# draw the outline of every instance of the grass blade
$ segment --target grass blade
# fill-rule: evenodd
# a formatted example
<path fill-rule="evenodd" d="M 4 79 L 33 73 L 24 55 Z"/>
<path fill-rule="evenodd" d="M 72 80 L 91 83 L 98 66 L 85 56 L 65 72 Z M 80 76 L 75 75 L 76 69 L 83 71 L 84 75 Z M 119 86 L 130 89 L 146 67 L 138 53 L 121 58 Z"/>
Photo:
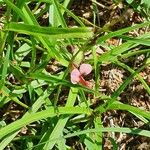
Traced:
<path fill-rule="evenodd" d="M 63 28 L 47 27 L 41 27 L 36 25 L 20 24 L 22 23 L 18 24 L 20 23 L 11 22 L 6 28 L 5 30 L 12 31 L 20 33 L 22 33 L 30 35 L 46 37 L 59 39 L 74 38 L 84 38 L 91 37 L 92 35 L 92 31 L 88 28 L 83 27 L 75 28 Z"/>
<path fill-rule="evenodd" d="M 0 139 L 1 139 L 5 136 L 23 127 L 24 126 L 36 121 L 43 119 L 45 119 L 49 117 L 53 117 L 57 115 L 58 115 L 55 111 L 55 109 L 54 108 L 50 108 L 47 110 L 45 110 L 32 114 L 29 115 L 24 117 L 23 118 L 16 121 L 6 126 L 1 129 L 0 130 Z M 86 108 L 76 107 L 59 107 L 58 109 L 59 115 L 64 114 L 69 114 L 67 115 L 76 114 L 90 114 L 90 110 Z"/>

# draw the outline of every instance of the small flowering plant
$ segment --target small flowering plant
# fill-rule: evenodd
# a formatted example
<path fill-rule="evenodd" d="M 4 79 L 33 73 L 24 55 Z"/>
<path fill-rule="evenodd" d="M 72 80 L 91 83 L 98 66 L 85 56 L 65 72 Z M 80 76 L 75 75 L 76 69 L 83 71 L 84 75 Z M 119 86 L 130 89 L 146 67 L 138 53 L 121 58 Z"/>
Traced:
<path fill-rule="evenodd" d="M 92 66 L 89 64 L 81 64 L 79 68 L 79 69 L 75 66 L 77 65 L 73 65 L 73 70 L 71 72 L 71 82 L 74 84 L 78 84 L 78 83 L 82 85 L 87 87 L 92 88 L 92 83 L 88 81 L 87 81 L 82 77 L 88 75 L 92 70 Z"/>

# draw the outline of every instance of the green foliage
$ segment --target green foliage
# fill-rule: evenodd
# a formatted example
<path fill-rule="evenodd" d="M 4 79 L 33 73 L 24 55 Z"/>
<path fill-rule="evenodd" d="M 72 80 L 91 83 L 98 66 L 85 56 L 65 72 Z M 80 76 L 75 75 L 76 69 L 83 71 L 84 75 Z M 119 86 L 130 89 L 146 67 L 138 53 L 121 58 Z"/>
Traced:
<path fill-rule="evenodd" d="M 149 20 L 149 19 L 150 15 L 149 17 L 150 9 L 150 5 L 149 0 L 126 0 L 127 2 L 128 3 L 136 10 L 139 12 Z"/>
<path fill-rule="evenodd" d="M 76 15 L 69 9 L 73 1 L 65 0 L 58 1 L 54 0 L 45 0 L 37 1 L 19 0 L 15 1 L 9 0 L 1 0 L 0 4 L 7 9 L 3 14 L 2 29 L 0 32 L 0 106 L 1 110 L 0 131 L 0 150 L 9 148 L 16 149 L 33 149 L 38 150 L 42 149 L 46 150 L 53 149 L 73 149 L 73 144 L 68 144 L 69 138 L 73 141 L 77 142 L 86 149 L 94 149 L 98 150 L 103 148 L 103 137 L 106 132 L 116 132 L 148 137 L 150 137 L 150 131 L 139 128 L 121 127 L 103 127 L 103 117 L 109 110 L 122 110 L 132 114 L 145 124 L 148 124 L 150 119 L 150 112 L 118 101 L 121 95 L 134 79 L 138 80 L 144 88 L 148 97 L 150 94 L 150 89 L 149 85 L 142 75 L 138 74 L 150 65 L 149 32 L 145 32 L 137 37 L 129 35 L 129 32 L 149 27 L 150 22 L 146 21 L 142 23 L 114 31 L 106 31 L 105 24 L 102 28 L 96 26 L 96 19 L 98 15 L 97 1 L 93 2 L 93 13 L 95 16 L 92 23 L 92 27 L 85 24 L 80 17 Z M 128 74 L 119 87 L 108 96 L 101 92 L 101 75 L 100 77 L 101 67 L 108 65 L 107 64 L 115 65 L 125 70 Z M 71 83 L 70 76 L 73 67 L 77 67 L 83 63 L 88 63 L 92 65 L 93 70 L 90 76 L 93 86 L 92 88 L 78 84 Z M 137 1 L 129 0 L 125 1 L 136 10 L 144 14 L 148 21 L 150 7 L 148 0 Z M 143 64 L 135 68 L 127 64 L 122 60 L 131 59 L 142 54 L 146 57 Z M 122 43 L 116 46 L 107 44 L 110 39 L 117 38 L 122 40 Z M 118 149 L 119 146 L 116 140 L 111 137 L 109 139 L 113 145 L 113 149 Z M 106 50 L 101 54 L 96 53 L 99 46 Z M 75 25 L 70 26 L 67 20 L 70 16 Z M 48 16 L 46 24 L 42 23 L 45 12 Z M 113 6 L 118 6 L 121 0 L 114 0 Z M 7 118 L 10 114 L 11 118 Z"/>

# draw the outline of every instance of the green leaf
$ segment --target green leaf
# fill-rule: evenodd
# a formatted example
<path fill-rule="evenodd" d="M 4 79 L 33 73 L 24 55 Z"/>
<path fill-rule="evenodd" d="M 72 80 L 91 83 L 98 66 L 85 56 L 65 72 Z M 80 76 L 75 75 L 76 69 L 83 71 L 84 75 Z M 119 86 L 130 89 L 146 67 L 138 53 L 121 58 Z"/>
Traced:
<path fill-rule="evenodd" d="M 40 147 L 38 147 L 34 150 L 43 149 L 47 150 L 52 149 L 56 142 L 57 141 L 51 139 L 56 139 L 60 137 L 63 133 L 64 128 L 69 118 L 69 115 L 64 115 L 60 117 L 56 125 L 55 126 L 55 127 L 51 133 L 50 135 L 48 131 L 45 135 L 44 133 L 44 137 L 48 137 L 43 139 L 46 141 L 47 140 L 48 142 L 43 146 L 45 147 L 41 147 L 41 143 L 39 146 Z M 69 107 L 74 105 L 78 91 L 78 89 L 76 88 L 71 88 L 69 93 L 66 105 L 66 107 Z M 43 140 L 40 142 L 43 143 Z"/>
<path fill-rule="evenodd" d="M 150 137 L 150 131 L 136 128 L 128 128 L 114 127 L 106 127 L 108 128 L 95 129 L 91 129 L 85 130 L 78 132 L 74 132 L 76 133 L 69 134 L 65 136 L 64 137 L 64 138 L 68 138 L 81 135 L 84 134 L 90 133 L 101 132 L 113 132 L 126 133 L 138 135 L 149 137 Z"/>
<path fill-rule="evenodd" d="M 43 92 L 43 90 L 41 94 L 39 91 L 40 90 L 37 90 L 39 95 L 39 97 L 29 110 L 25 113 L 24 117 L 32 113 L 35 113 L 37 110 L 38 112 L 38 110 L 45 101 L 44 100 L 49 96 L 49 92 L 48 94 L 47 90 Z M 13 139 L 19 132 L 21 130 L 17 131 L 14 133 L 5 137 L 1 142 L 0 145 L 0 149 L 4 149 Z"/>
<path fill-rule="evenodd" d="M 89 114 L 91 113 L 89 109 L 81 107 L 59 107 L 58 109 L 58 113 L 56 113 L 54 108 L 50 108 L 47 110 L 45 110 L 32 114 L 26 116 L 21 119 L 18 120 L 6 126 L 1 129 L 0 130 L 0 139 L 1 139 L 5 136 L 17 130 L 22 128 L 24 126 L 39 120 L 48 118 L 49 117 L 53 117 L 57 115 L 66 114 L 70 115 L 75 114 Z"/>
<path fill-rule="evenodd" d="M 109 109 L 113 109 L 122 110 L 130 111 L 134 113 L 144 117 L 150 120 L 150 112 L 137 108 L 133 106 L 127 105 L 129 104 L 124 104 L 120 102 L 117 102 L 117 101 L 113 103 L 109 106 Z"/>
<path fill-rule="evenodd" d="M 22 61 L 27 54 L 31 51 L 31 47 L 27 44 L 26 43 L 24 44 L 20 47 L 19 48 L 15 53 L 15 59 L 18 61 Z"/>
<path fill-rule="evenodd" d="M 124 43 L 121 45 L 117 47 L 116 47 L 113 49 L 107 52 L 106 52 L 100 56 L 99 55 L 98 61 L 101 62 L 110 62 L 115 61 L 117 56 L 126 51 L 130 49 L 133 45 L 133 43 L 129 42 L 125 42 L 127 43 Z"/>
<path fill-rule="evenodd" d="M 6 26 L 5 30 L 19 32 L 17 33 L 22 33 L 30 35 L 46 37 L 48 37 L 52 39 L 54 38 L 58 39 L 75 38 L 87 38 L 92 36 L 92 31 L 88 28 L 84 27 L 74 28 L 63 28 L 47 27 L 42 27 L 35 25 L 22 24 L 20 23 L 10 22 L 12 23 L 9 23 L 7 27 Z"/>
<path fill-rule="evenodd" d="M 5 58 L 2 69 L 2 73 L 0 83 L 0 90 L 1 90 L 5 83 L 5 80 L 6 76 L 9 63 L 10 50 L 10 46 L 8 46 L 8 47 Z"/>
<path fill-rule="evenodd" d="M 106 35 L 99 37 L 97 41 L 97 44 L 99 44 L 107 40 L 107 39 L 111 39 L 110 38 L 118 36 L 128 32 L 132 30 L 133 30 L 144 27 L 144 26 L 148 26 L 150 23 L 150 21 L 147 22 L 139 24 L 133 26 L 118 30 L 114 32 L 111 32 Z"/>

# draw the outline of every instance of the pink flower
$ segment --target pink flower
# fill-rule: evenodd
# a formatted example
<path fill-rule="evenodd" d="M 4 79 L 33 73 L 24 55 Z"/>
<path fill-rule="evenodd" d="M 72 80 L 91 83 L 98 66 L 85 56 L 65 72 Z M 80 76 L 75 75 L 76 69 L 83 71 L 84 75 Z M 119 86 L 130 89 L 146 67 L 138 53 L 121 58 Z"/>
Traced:
<path fill-rule="evenodd" d="M 85 80 L 83 77 L 84 75 L 88 75 L 92 70 L 92 66 L 89 64 L 81 64 L 79 68 L 79 71 L 75 65 L 74 64 L 74 68 L 71 72 L 71 81 L 74 85 L 75 84 L 79 83 L 83 85 L 91 88 L 92 86 L 90 82 Z"/>
<path fill-rule="evenodd" d="M 80 68 L 79 69 L 79 70 L 82 75 L 86 75 L 90 74 L 92 70 L 92 66 L 89 64 L 81 64 Z"/>
<path fill-rule="evenodd" d="M 71 81 L 73 84 L 77 84 L 80 80 L 81 73 L 80 73 L 78 69 L 76 69 L 76 68 L 72 70 L 71 75 Z"/>

